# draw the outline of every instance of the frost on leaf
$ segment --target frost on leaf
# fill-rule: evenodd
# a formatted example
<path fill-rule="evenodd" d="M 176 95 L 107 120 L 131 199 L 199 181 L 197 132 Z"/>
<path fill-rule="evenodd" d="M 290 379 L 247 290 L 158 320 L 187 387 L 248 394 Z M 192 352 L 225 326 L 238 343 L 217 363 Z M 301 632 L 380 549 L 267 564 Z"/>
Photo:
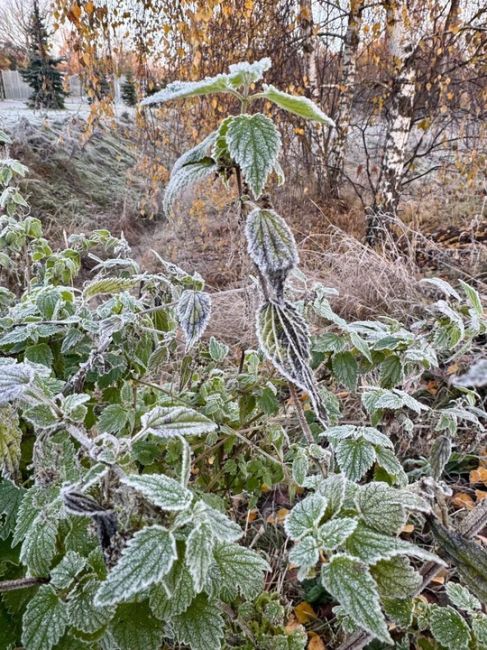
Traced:
<path fill-rule="evenodd" d="M 147 606 L 147 602 L 135 602 L 127 604 L 119 605 L 117 609 L 116 614 L 110 626 L 110 631 L 113 636 L 114 642 L 105 644 L 102 647 L 111 649 L 116 648 L 119 650 L 160 650 L 164 632 L 163 624 L 151 614 L 150 608 Z"/>
<path fill-rule="evenodd" d="M 183 613 L 173 618 L 171 622 L 177 639 L 181 643 L 187 644 L 193 650 L 220 650 L 224 624 L 223 618 L 217 605 L 208 600 L 206 595 L 200 594 L 193 601 L 190 607 Z"/>
<path fill-rule="evenodd" d="M 85 299 L 89 299 L 95 296 L 108 294 L 110 295 L 130 289 L 136 284 L 137 280 L 134 278 L 107 277 L 102 279 L 94 280 L 86 284 L 83 291 L 83 295 Z"/>
<path fill-rule="evenodd" d="M 21 452 L 20 445 L 22 437 L 22 432 L 19 426 L 19 422 L 17 414 L 10 405 L 0 408 L 0 474 L 5 478 L 15 478 L 17 474 L 19 466 Z"/>
<path fill-rule="evenodd" d="M 48 574 L 51 563 L 56 553 L 56 538 L 58 527 L 58 521 L 56 516 L 46 508 L 37 515 L 29 527 L 22 544 L 20 554 L 20 559 L 23 564 L 27 566 L 33 575 L 43 576 Z"/>
<path fill-rule="evenodd" d="M 407 520 L 407 516 L 405 511 L 400 502 L 398 491 L 381 482 L 372 482 L 360 488 L 356 496 L 355 501 L 359 512 L 365 523 L 369 526 L 381 532 L 386 532 L 392 534 L 398 533 L 405 524 Z"/>
<path fill-rule="evenodd" d="M 263 589 L 264 583 L 264 573 L 270 569 L 268 564 L 257 552 L 239 545 L 230 543 L 218 543 L 213 551 L 214 563 L 211 568 L 212 579 L 217 584 L 218 592 L 223 591 L 225 595 L 234 598 L 240 593 L 245 597 L 249 599 L 256 597 Z"/>
<path fill-rule="evenodd" d="M 115 612 L 115 606 L 101 606 L 95 607 L 94 602 L 95 595 L 101 584 L 97 579 L 91 579 L 76 588 L 76 589 L 70 596 L 68 603 L 69 620 L 72 626 L 79 631 L 86 633 L 93 633 L 106 625 L 111 619 Z"/>
<path fill-rule="evenodd" d="M 87 560 L 73 550 L 69 550 L 59 563 L 50 573 L 50 583 L 58 589 L 63 589 L 69 587 L 72 582 L 85 566 Z"/>
<path fill-rule="evenodd" d="M 157 406 L 142 416 L 141 421 L 142 429 L 139 435 L 143 434 L 151 434 L 163 438 L 172 438 L 180 436 L 193 435 L 202 435 L 214 431 L 218 426 L 205 416 L 190 408 L 177 406 L 165 407 Z"/>
<path fill-rule="evenodd" d="M 279 152 L 281 143 L 279 134 L 272 120 L 261 114 L 248 115 L 244 114 L 236 117 L 229 124 L 226 138 L 229 152 L 235 163 L 239 165 L 245 179 L 256 199 L 261 195 L 269 174 L 273 168 Z"/>
<path fill-rule="evenodd" d="M 33 381 L 35 373 L 33 367 L 26 363 L 22 363 L 12 364 L 8 363 L 0 365 L 0 406 L 4 406 L 15 399 L 20 398 Z"/>
<path fill-rule="evenodd" d="M 220 74 L 216 76 L 207 78 L 197 81 L 176 81 L 169 84 L 163 89 L 143 99 L 140 105 L 148 105 L 162 103 L 174 100 L 206 95 L 221 92 L 229 92 L 231 89 L 230 84 L 229 75 L 225 74 Z"/>
<path fill-rule="evenodd" d="M 208 523 L 215 538 L 219 541 L 233 542 L 238 540 L 243 536 L 243 532 L 239 525 L 232 520 L 225 514 L 201 501 L 199 501 L 194 508 L 194 522 L 198 525 L 202 522 Z"/>
<path fill-rule="evenodd" d="M 335 123 L 312 101 L 308 97 L 291 95 L 279 90 L 272 85 L 268 85 L 264 84 L 264 95 L 266 99 L 272 102 L 281 108 L 289 112 L 297 115 L 305 119 L 316 121 L 329 126 L 334 127 Z"/>
<path fill-rule="evenodd" d="M 449 599 L 456 607 L 470 613 L 481 610 L 481 604 L 479 600 L 469 592 L 469 590 L 457 583 L 449 582 L 446 587 L 446 591 Z"/>
<path fill-rule="evenodd" d="M 151 609 L 156 617 L 163 621 L 183 612 L 188 608 L 196 594 L 195 591 L 192 578 L 183 560 L 180 559 L 174 563 L 170 573 L 164 579 L 164 585 L 154 585 L 151 590 L 149 600 Z"/>
<path fill-rule="evenodd" d="M 317 389 L 313 375 L 309 365 L 310 351 L 310 339 L 306 322 L 293 305 L 287 302 L 280 304 L 270 301 L 263 304 L 257 312 L 257 324 L 256 331 L 261 350 L 283 376 L 298 387 L 308 392 L 312 401 L 317 416 L 322 420 L 326 421 L 326 413 Z"/>
<path fill-rule="evenodd" d="M 375 579 L 382 597 L 392 599 L 398 598 L 402 599 L 413 596 L 422 583 L 422 579 L 420 575 L 410 564 L 409 560 L 404 557 L 396 557 L 386 560 L 381 560 L 371 567 L 371 573 Z"/>
<path fill-rule="evenodd" d="M 327 504 L 326 499 L 318 494 L 310 494 L 297 504 L 292 510 L 286 518 L 284 526 L 287 534 L 292 540 L 298 540 L 303 537 L 308 533 L 312 533 L 314 529 L 319 523 L 325 512 Z"/>
<path fill-rule="evenodd" d="M 266 276 L 275 290 L 278 298 L 282 298 L 284 283 L 288 274 L 298 263 L 298 254 L 293 234 L 284 220 L 273 210 L 257 208 L 251 211 L 247 219 L 245 232 L 247 238 L 249 255 L 256 265 Z"/>
<path fill-rule="evenodd" d="M 130 597 L 162 579 L 169 571 L 177 556 L 175 540 L 171 532 L 161 526 L 155 525 L 143 529 L 135 534 L 123 551 L 120 559 L 101 586 L 95 597 L 95 605 L 100 606 L 114 604 L 129 599 Z"/>
<path fill-rule="evenodd" d="M 203 292 L 190 290 L 185 290 L 180 297 L 177 306 L 177 316 L 179 324 L 183 331 L 186 341 L 186 345 L 189 350 L 199 339 L 202 335 L 209 321 L 211 308 L 211 300 L 209 295 Z"/>
<path fill-rule="evenodd" d="M 188 186 L 192 185 L 216 173 L 218 168 L 213 159 L 206 157 L 198 161 L 186 164 L 172 173 L 169 181 L 165 189 L 163 204 L 163 209 L 166 216 L 171 216 L 173 209 L 173 205 L 176 200 Z"/>
<path fill-rule="evenodd" d="M 445 607 L 441 607 L 433 605 L 430 612 L 430 629 L 436 641 L 449 650 L 460 650 L 468 648 L 471 640 L 471 636 L 469 628 L 466 622 L 461 615 L 449 606 Z"/>
<path fill-rule="evenodd" d="M 311 535 L 307 535 L 294 545 L 289 554 L 289 563 L 300 567 L 312 567 L 319 561 L 319 548 L 318 541 Z"/>
<path fill-rule="evenodd" d="M 153 504 L 165 510 L 174 511 L 178 511 L 186 509 L 190 505 L 192 498 L 192 493 L 177 481 L 171 478 L 161 474 L 146 474 L 139 476 L 125 476 L 121 482 L 141 493 Z"/>
<path fill-rule="evenodd" d="M 357 520 L 349 517 L 343 517 L 330 520 L 323 524 L 318 530 L 318 536 L 321 547 L 327 551 L 331 551 L 344 544 L 347 539 L 354 531 L 357 525 Z"/>
<path fill-rule="evenodd" d="M 362 438 L 354 439 L 348 438 L 339 441 L 335 448 L 336 458 L 339 466 L 349 480 L 356 481 L 360 480 L 373 464 L 376 458 L 375 451 L 372 445 Z"/>
<path fill-rule="evenodd" d="M 350 618 L 359 626 L 386 643 L 393 643 L 388 631 L 384 616 L 381 610 L 377 586 L 366 565 L 358 559 L 343 555 L 335 555 L 330 562 L 322 567 L 322 582 L 324 587 L 343 607 Z"/>
<path fill-rule="evenodd" d="M 67 608 L 65 604 L 59 600 L 53 588 L 48 585 L 42 585 L 27 606 L 23 618 L 22 643 L 27 650 L 49 650 L 57 644 L 63 635 L 68 624 Z"/>
<path fill-rule="evenodd" d="M 201 592 L 205 584 L 211 564 L 213 560 L 213 549 L 215 541 L 210 527 L 207 523 L 203 523 L 193 529 L 187 539 L 186 548 L 185 561 L 189 572 L 193 580 L 194 588 L 197 593 Z"/>

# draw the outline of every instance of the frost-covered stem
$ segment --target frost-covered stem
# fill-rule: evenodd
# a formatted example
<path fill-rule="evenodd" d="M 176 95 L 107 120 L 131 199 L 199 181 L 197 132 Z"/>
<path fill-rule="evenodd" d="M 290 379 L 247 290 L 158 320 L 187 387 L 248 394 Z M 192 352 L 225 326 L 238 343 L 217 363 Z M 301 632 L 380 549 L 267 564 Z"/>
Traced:
<path fill-rule="evenodd" d="M 313 435 L 305 416 L 304 411 L 295 386 L 290 382 L 288 382 L 291 396 L 295 407 L 298 420 L 303 434 L 307 444 L 310 445 L 315 443 Z M 327 476 L 327 467 L 321 463 L 319 463 L 320 470 L 324 478 Z"/>
<path fill-rule="evenodd" d="M 328 165 L 328 184 L 334 195 L 338 196 L 338 188 L 343 174 L 348 135 L 350 126 L 353 95 L 356 73 L 357 54 L 360 40 L 360 32 L 364 0 L 351 0 L 347 26 L 343 44 L 341 77 L 339 83 L 341 92 L 339 96 L 336 123 L 336 136 L 331 147 Z"/>
<path fill-rule="evenodd" d="M 411 125 L 415 94 L 416 72 L 414 65 L 414 54 L 417 35 L 411 20 L 407 4 L 404 0 L 387 0 L 385 4 L 387 15 L 388 50 L 393 63 L 395 76 L 392 85 L 390 115 L 381 168 L 381 174 L 375 194 L 374 202 L 369 211 L 367 229 L 367 242 L 372 246 L 383 239 L 388 230 L 390 222 L 396 216 L 400 195 L 400 187 L 403 175 L 406 151 Z"/>
<path fill-rule="evenodd" d="M 28 588 L 41 584 L 45 584 L 49 582 L 49 579 L 40 577 L 27 577 L 25 578 L 16 579 L 10 580 L 0 581 L 0 593 L 3 593 L 16 590 Z"/>

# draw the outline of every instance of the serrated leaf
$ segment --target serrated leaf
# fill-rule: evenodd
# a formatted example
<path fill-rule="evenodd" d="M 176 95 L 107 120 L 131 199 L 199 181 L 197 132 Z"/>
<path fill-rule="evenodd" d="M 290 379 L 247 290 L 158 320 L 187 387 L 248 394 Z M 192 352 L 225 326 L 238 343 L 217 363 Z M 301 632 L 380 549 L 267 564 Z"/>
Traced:
<path fill-rule="evenodd" d="M 0 474 L 5 478 L 15 478 L 18 474 L 21 452 L 21 448 L 22 432 L 20 428 L 18 416 L 15 410 L 9 405 L 0 408 Z"/>
<path fill-rule="evenodd" d="M 59 599 L 51 586 L 47 585 L 42 585 L 28 604 L 23 617 L 22 643 L 27 650 L 49 650 L 56 645 L 63 635 L 68 624 L 67 608 Z"/>
<path fill-rule="evenodd" d="M 211 528 L 208 523 L 203 523 L 192 530 L 186 541 L 186 547 L 185 562 L 193 581 L 194 586 L 196 593 L 201 592 L 205 584 L 211 564 L 213 560 L 213 552 L 215 541 Z"/>
<path fill-rule="evenodd" d="M 248 246 L 248 253 L 253 261 L 269 280 L 275 290 L 278 297 L 282 297 L 284 282 L 288 274 L 299 262 L 297 249 L 293 234 L 284 220 L 274 210 L 256 208 L 250 212 L 247 218 L 245 230 Z"/>
<path fill-rule="evenodd" d="M 294 545 L 289 554 L 289 561 L 290 563 L 299 567 L 312 567 L 319 561 L 319 547 L 317 539 L 311 535 L 307 535 Z"/>
<path fill-rule="evenodd" d="M 348 538 L 354 531 L 358 523 L 356 519 L 345 517 L 330 520 L 321 525 L 318 530 L 318 537 L 321 547 L 327 551 L 331 551 L 334 550 L 345 543 Z"/>
<path fill-rule="evenodd" d="M 457 583 L 449 582 L 446 587 L 446 591 L 449 599 L 456 607 L 470 613 L 481 610 L 481 604 L 479 600 L 469 592 L 469 590 Z"/>
<path fill-rule="evenodd" d="M 175 540 L 171 532 L 161 526 L 155 525 L 139 530 L 131 539 L 123 550 L 121 558 L 109 574 L 107 580 L 102 583 L 95 597 L 95 606 L 111 605 L 129 599 L 130 597 L 162 579 L 169 571 L 177 555 Z"/>
<path fill-rule="evenodd" d="M 22 414 L 23 418 L 31 423 L 36 428 L 49 428 L 58 422 L 57 416 L 53 409 L 47 404 L 37 404 L 24 410 Z"/>
<path fill-rule="evenodd" d="M 441 607 L 433 605 L 430 612 L 430 629 L 433 636 L 442 646 L 451 650 L 460 650 L 463 648 L 468 648 L 471 638 L 470 630 L 466 622 L 459 613 L 449 606 L 445 607 Z"/>
<path fill-rule="evenodd" d="M 435 480 L 439 480 L 448 461 L 451 455 L 452 447 L 450 438 L 446 436 L 439 436 L 434 442 L 432 446 L 429 459 L 431 468 L 432 475 Z"/>
<path fill-rule="evenodd" d="M 190 646 L 191 650 L 220 650 L 223 633 L 224 622 L 219 609 L 216 605 L 208 600 L 207 596 L 200 594 L 193 601 L 189 608 L 184 612 L 173 618 L 172 625 L 179 643 L 184 643 Z"/>
<path fill-rule="evenodd" d="M 47 343 L 41 343 L 29 346 L 25 348 L 24 355 L 24 360 L 27 360 L 33 363 L 44 365 L 49 368 L 51 367 L 53 362 L 54 356 L 51 349 Z"/>
<path fill-rule="evenodd" d="M 334 127 L 335 123 L 311 100 L 308 97 L 291 95 L 279 90 L 272 85 L 263 84 L 264 92 L 259 94 L 288 112 L 295 114 L 307 120 L 311 120 Z"/>
<path fill-rule="evenodd" d="M 257 312 L 257 326 L 256 331 L 260 348 L 266 357 L 284 377 L 300 388 L 308 392 L 318 417 L 324 421 L 327 417 L 309 365 L 310 353 L 310 339 L 306 322 L 293 305 L 287 302 L 280 304 L 270 301 L 263 304 Z"/>
<path fill-rule="evenodd" d="M 480 647 L 487 647 L 487 617 L 485 614 L 477 613 L 471 617 L 471 625 L 474 635 L 477 640 Z"/>
<path fill-rule="evenodd" d="M 399 357 L 395 355 L 391 355 L 384 360 L 380 365 L 380 384 L 385 388 L 392 388 L 401 382 L 403 374 L 403 370 L 401 361 Z"/>
<path fill-rule="evenodd" d="M 128 411 L 120 404 L 111 404 L 103 409 L 98 419 L 97 426 L 98 430 L 103 433 L 117 433 L 121 431 L 127 423 L 129 415 Z"/>
<path fill-rule="evenodd" d="M 172 407 L 161 407 L 157 406 L 145 414 L 141 418 L 142 432 L 164 438 L 173 438 L 178 436 L 195 435 L 202 435 L 216 430 L 217 425 L 205 416 L 189 408 L 176 406 Z"/>
<path fill-rule="evenodd" d="M 150 598 L 150 606 L 155 616 L 159 619 L 163 621 L 183 612 L 188 608 L 196 594 L 194 588 L 191 576 L 183 560 L 178 560 L 173 566 L 170 573 L 164 580 L 164 585 L 156 585 L 151 589 Z"/>
<path fill-rule="evenodd" d="M 368 442 L 362 438 L 355 439 L 347 438 L 338 442 L 335 449 L 336 458 L 341 471 L 345 474 L 347 478 L 353 481 L 359 481 L 372 466 L 376 458 L 374 447 Z"/>
<path fill-rule="evenodd" d="M 199 500 L 194 509 L 194 513 L 195 523 L 206 522 L 208 523 L 214 536 L 218 541 L 231 542 L 238 541 L 243 535 L 243 531 L 237 523 L 231 520 L 228 516 L 203 502 Z"/>
<path fill-rule="evenodd" d="M 171 478 L 161 474 L 146 474 L 138 476 L 133 475 L 122 477 L 121 482 L 141 493 L 153 504 L 165 510 L 172 511 L 176 511 L 185 510 L 190 504 L 192 500 L 192 492 L 183 486 L 177 481 Z"/>
<path fill-rule="evenodd" d="M 293 460 L 292 467 L 292 475 L 294 482 L 301 487 L 304 483 L 308 472 L 309 466 L 308 456 L 302 452 L 297 454 Z"/>
<path fill-rule="evenodd" d="M 237 595 L 239 591 L 245 597 L 249 599 L 254 598 L 263 590 L 264 582 L 264 572 L 271 570 L 268 563 L 255 551 L 236 544 L 226 543 L 218 543 L 215 547 L 213 553 L 214 563 L 211 568 L 213 579 L 217 582 L 218 590 L 223 590 L 226 594 Z"/>
<path fill-rule="evenodd" d="M 381 560 L 371 567 L 371 572 L 377 584 L 381 597 L 392 599 L 403 599 L 414 595 L 422 583 L 422 579 L 420 575 L 410 564 L 409 560 L 404 557 L 395 557 L 385 560 Z"/>
<path fill-rule="evenodd" d="M 20 553 L 20 559 L 23 564 L 27 566 L 33 575 L 44 576 L 48 574 L 53 559 L 56 553 L 56 538 L 58 527 L 58 521 L 55 514 L 46 509 L 38 513 L 28 530 L 23 541 Z"/>
<path fill-rule="evenodd" d="M 382 598 L 383 607 L 386 614 L 397 626 L 406 630 L 412 625 L 413 617 L 413 600 L 408 598 L 404 599 L 392 598 L 393 599 Z M 396 650 L 409 650 L 409 639 L 406 638 L 406 646 L 395 645 Z"/>
<path fill-rule="evenodd" d="M 105 278 L 94 280 L 86 284 L 83 291 L 83 295 L 86 300 L 98 295 L 104 295 L 108 294 L 110 295 L 131 289 L 136 284 L 137 280 L 134 278 L 107 277 Z"/>
<path fill-rule="evenodd" d="M 376 446 L 375 449 L 377 463 L 392 477 L 396 479 L 396 483 L 400 485 L 404 485 L 408 483 L 407 476 L 401 464 L 394 453 L 393 449 L 385 448 L 381 446 Z"/>
<path fill-rule="evenodd" d="M 332 366 L 333 372 L 338 381 L 347 387 L 349 390 L 354 391 L 356 387 L 358 375 L 358 364 L 353 354 L 347 350 L 342 352 L 339 352 L 333 355 L 332 360 Z"/>
<path fill-rule="evenodd" d="M 73 550 L 68 550 L 62 559 L 50 572 L 50 584 L 51 584 L 58 589 L 63 589 L 67 588 L 86 565 L 86 559 Z"/>
<path fill-rule="evenodd" d="M 216 338 L 212 336 L 209 342 L 208 350 L 211 357 L 214 361 L 221 362 L 227 357 L 229 350 L 229 346 L 217 340 Z"/>
<path fill-rule="evenodd" d="M 346 540 L 346 548 L 348 553 L 357 557 L 368 564 L 376 564 L 379 560 L 387 559 L 398 556 L 407 556 L 416 557 L 423 560 L 432 561 L 444 566 L 446 564 L 437 556 L 407 541 L 381 533 L 368 527 L 360 522 L 357 527 L 350 537 Z"/>
<path fill-rule="evenodd" d="M 312 532 L 317 527 L 325 512 L 327 504 L 326 498 L 318 494 L 310 494 L 297 504 L 287 516 L 284 525 L 285 530 L 288 536 L 295 542 L 307 534 Z"/>
<path fill-rule="evenodd" d="M 344 555 L 334 555 L 328 564 L 323 565 L 321 577 L 323 585 L 328 592 L 343 606 L 348 616 L 359 626 L 386 643 L 392 643 L 383 614 L 380 607 L 379 597 L 376 584 L 369 571 L 367 566 L 357 559 Z"/>
<path fill-rule="evenodd" d="M 318 487 L 318 493 L 322 495 L 327 501 L 326 516 L 335 516 L 341 510 L 344 500 L 347 480 L 343 474 L 332 474 L 322 481 L 320 483 Z"/>
<path fill-rule="evenodd" d="M 26 490 L 17 486 L 9 480 L 0 480 L 0 540 L 6 539 L 14 531 L 18 510 Z"/>
<path fill-rule="evenodd" d="M 181 295 L 178 302 L 176 310 L 179 324 L 183 331 L 185 337 L 187 349 L 191 348 L 201 337 L 209 321 L 211 310 L 211 300 L 209 295 L 203 292 L 190 290 L 185 290 Z"/>
<path fill-rule="evenodd" d="M 365 523 L 367 525 L 381 532 L 392 534 L 398 533 L 406 523 L 407 517 L 405 510 L 398 500 L 397 491 L 390 488 L 387 484 L 380 482 L 371 482 L 358 491 L 355 498 L 355 502 L 359 512 Z"/>
<path fill-rule="evenodd" d="M 32 366 L 25 363 L 21 363 L 13 364 L 7 363 L 0 366 L 0 406 L 4 406 L 15 399 L 19 399 L 23 394 L 26 389 L 30 386 L 34 379 L 35 374 Z"/>
<path fill-rule="evenodd" d="M 482 318 L 484 311 L 481 298 L 479 292 L 473 287 L 460 279 L 459 278 L 459 282 L 467 297 L 468 301 L 478 316 Z"/>
<path fill-rule="evenodd" d="M 272 120 L 262 114 L 257 113 L 252 115 L 244 114 L 237 116 L 229 123 L 226 138 L 229 152 L 232 158 L 240 167 L 245 180 L 248 184 L 255 198 L 260 196 L 270 173 L 276 161 L 280 149 L 281 141 L 279 134 Z"/>
<path fill-rule="evenodd" d="M 104 646 L 104 650 L 112 650 L 112 648 L 117 648 L 117 650 L 160 650 L 164 634 L 163 624 L 151 614 L 150 610 L 146 602 L 137 602 L 133 603 L 120 605 L 117 608 L 116 614 L 110 626 L 111 633 L 114 637 Z"/>
<path fill-rule="evenodd" d="M 70 624 L 76 629 L 88 634 L 93 633 L 107 625 L 112 618 L 115 612 L 115 606 L 101 606 L 95 607 L 94 600 L 96 594 L 100 587 L 101 582 L 95 579 L 91 579 L 76 588 L 70 595 L 68 603 L 68 609 Z"/>
<path fill-rule="evenodd" d="M 204 157 L 201 160 L 185 164 L 172 172 L 170 179 L 165 189 L 163 204 L 163 208 L 164 212 L 168 217 L 172 215 L 174 203 L 188 187 L 193 185 L 217 173 L 218 167 L 212 158 Z"/>

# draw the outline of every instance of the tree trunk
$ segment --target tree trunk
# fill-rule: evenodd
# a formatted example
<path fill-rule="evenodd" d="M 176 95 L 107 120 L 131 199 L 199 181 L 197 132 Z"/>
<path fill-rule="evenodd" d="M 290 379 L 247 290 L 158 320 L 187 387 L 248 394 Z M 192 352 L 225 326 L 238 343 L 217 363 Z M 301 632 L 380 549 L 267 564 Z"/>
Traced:
<path fill-rule="evenodd" d="M 351 0 L 346 32 L 343 45 L 341 79 L 336 122 L 336 136 L 331 148 L 328 164 L 328 185 L 333 195 L 337 196 L 344 169 L 344 164 L 347 147 L 347 139 L 350 126 L 353 95 L 356 73 L 357 54 L 360 41 L 360 32 L 364 0 Z"/>
<path fill-rule="evenodd" d="M 416 71 L 413 60 L 416 43 L 415 31 L 408 9 L 407 2 L 403 0 L 386 0 L 388 46 L 388 50 L 394 65 L 395 78 L 392 84 L 390 112 L 381 169 L 381 173 L 376 190 L 374 203 L 369 210 L 367 229 L 367 242 L 373 245 L 384 239 L 391 221 L 396 217 L 404 166 L 406 149 L 410 132 L 415 94 Z"/>

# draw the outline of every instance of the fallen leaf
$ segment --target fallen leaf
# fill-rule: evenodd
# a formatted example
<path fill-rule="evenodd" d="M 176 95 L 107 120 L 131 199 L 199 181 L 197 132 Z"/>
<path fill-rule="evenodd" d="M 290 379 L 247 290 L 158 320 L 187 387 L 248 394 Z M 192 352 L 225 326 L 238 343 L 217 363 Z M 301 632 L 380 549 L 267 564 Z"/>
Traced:
<path fill-rule="evenodd" d="M 481 501 L 486 498 L 487 498 L 487 491 L 479 490 L 475 490 L 476 498 L 477 502 L 480 501 Z"/>
<path fill-rule="evenodd" d="M 307 647 L 308 650 L 326 650 L 326 648 L 325 644 L 321 638 L 317 635 L 314 633 L 310 633 L 310 636 L 309 641 Z"/>
<path fill-rule="evenodd" d="M 317 616 L 313 608 L 310 604 L 305 601 L 303 601 L 294 608 L 294 612 L 299 623 L 305 624 L 317 618 Z"/>
<path fill-rule="evenodd" d="M 487 467 L 478 467 L 478 468 L 470 472 L 470 483 L 473 484 L 478 483 L 482 483 L 487 484 Z"/>
<path fill-rule="evenodd" d="M 412 524 L 407 524 L 403 526 L 401 530 L 401 533 L 407 533 L 409 534 L 413 532 L 415 528 L 416 527 Z"/>
<path fill-rule="evenodd" d="M 249 510 L 247 514 L 247 523 L 250 523 L 256 520 L 258 512 L 258 510 L 256 509 L 251 509 L 253 510 Z"/>
<path fill-rule="evenodd" d="M 457 492 L 452 498 L 452 503 L 459 507 L 464 507 L 468 509 L 473 509 L 475 504 L 472 498 L 469 494 L 461 492 Z"/>

